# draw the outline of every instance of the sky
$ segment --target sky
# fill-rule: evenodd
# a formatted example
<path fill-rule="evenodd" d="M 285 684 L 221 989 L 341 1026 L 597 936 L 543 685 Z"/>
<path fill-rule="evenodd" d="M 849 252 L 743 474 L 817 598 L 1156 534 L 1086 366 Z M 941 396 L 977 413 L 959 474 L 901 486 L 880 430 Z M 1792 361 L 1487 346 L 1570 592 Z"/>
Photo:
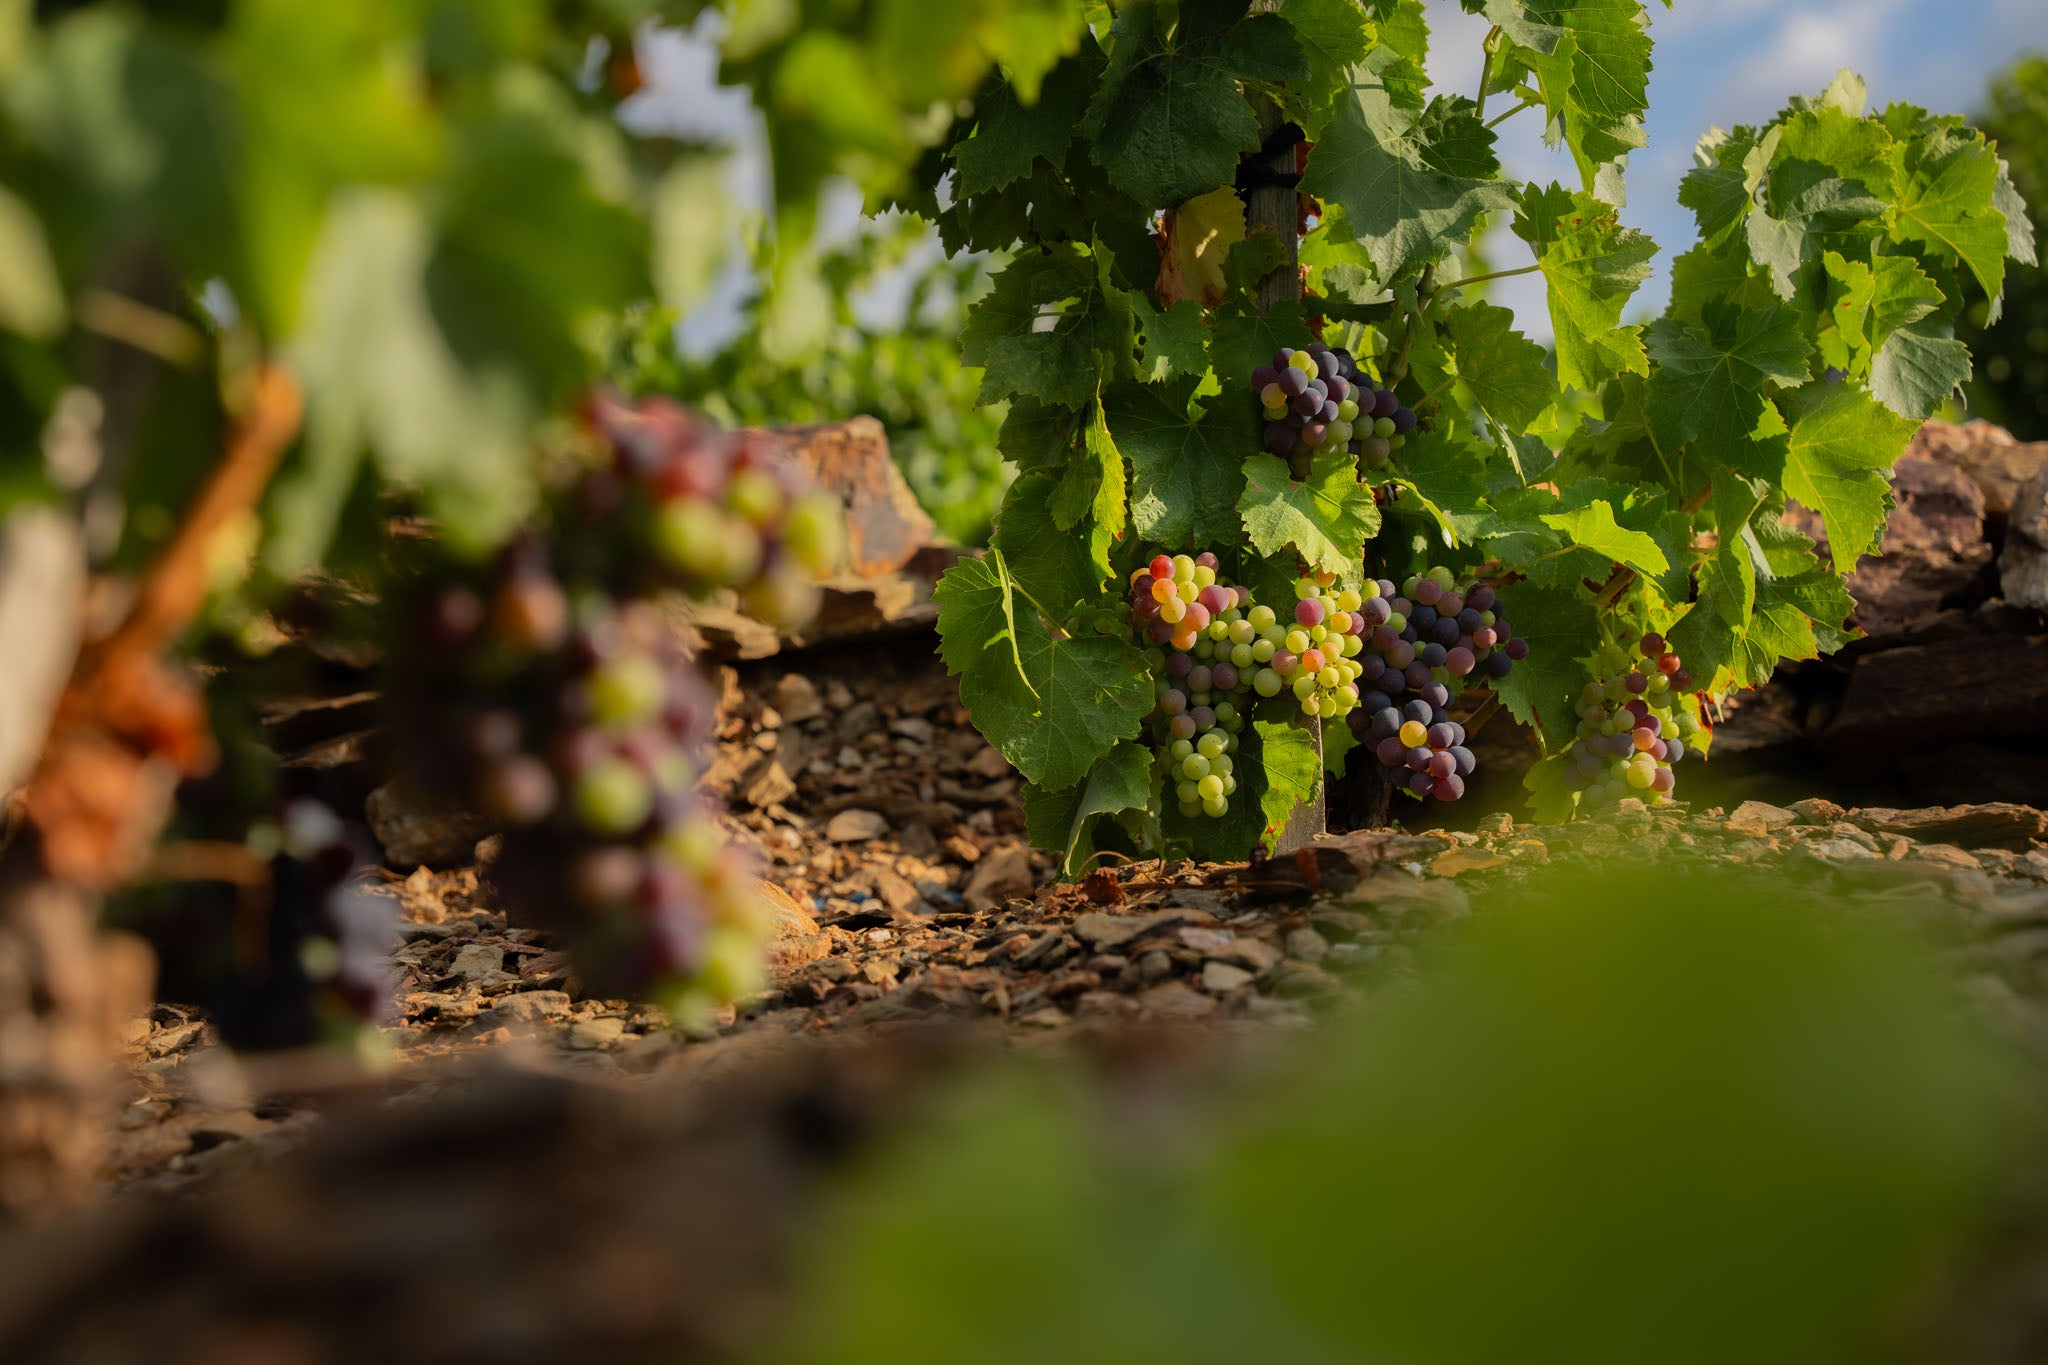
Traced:
<path fill-rule="evenodd" d="M 1990 74 L 2024 51 L 2048 51 L 2048 0 L 1678 0 L 1673 9 L 1649 0 L 1654 64 L 1648 91 L 1647 145 L 1630 154 L 1622 219 L 1659 243 L 1652 275 L 1638 291 L 1631 312 L 1655 315 L 1668 297 L 1668 262 L 1692 245 L 1696 225 L 1675 197 L 1698 139 L 1708 128 L 1766 121 L 1792 94 L 1817 93 L 1845 66 L 1866 78 L 1873 107 L 1903 101 L 1941 112 L 1974 112 Z M 1428 72 L 1436 89 L 1470 95 L 1476 89 L 1487 20 L 1463 12 L 1455 0 L 1426 0 L 1431 32 Z M 1514 177 L 1579 184 L 1568 152 L 1543 146 L 1540 110 L 1520 113 L 1497 129 L 1503 168 Z M 1547 343 L 1551 334 L 1539 275 L 1502 280 L 1494 287 L 1493 300 L 1514 309 L 1520 329 Z M 1488 244 L 1496 269 L 1528 264 L 1526 247 L 1505 232 Z"/>
<path fill-rule="evenodd" d="M 1695 224 L 1675 196 L 1698 139 L 1709 127 L 1768 120 L 1792 94 L 1819 92 L 1845 66 L 1865 77 L 1874 107 L 1901 100 L 1941 112 L 1975 111 L 1989 75 L 2025 51 L 2048 51 L 2048 0 L 1678 0 L 1673 8 L 1648 0 L 1654 46 L 1645 146 L 1630 155 L 1623 221 L 1649 234 L 1661 248 L 1630 312 L 1654 316 L 1668 294 L 1668 262 L 1691 246 Z M 767 175 L 760 121 L 744 92 L 716 84 L 715 13 L 706 12 L 694 30 L 649 30 L 638 48 L 648 85 L 620 111 L 629 128 L 731 142 L 730 179 L 737 198 L 765 204 Z M 1476 88 L 1487 20 L 1463 12 L 1456 0 L 1425 0 L 1431 31 L 1428 73 L 1437 90 L 1470 95 Z M 1532 108 L 1500 125 L 1497 150 L 1509 175 L 1578 184 L 1569 154 L 1543 146 L 1540 111 Z M 684 348 L 699 353 L 717 349 L 742 326 L 739 309 L 752 285 L 744 272 L 729 272 L 679 329 Z M 1540 276 L 1500 280 L 1491 297 L 1515 310 L 1521 330 L 1547 343 L 1551 332 Z M 849 191 L 826 196 L 820 230 L 828 239 L 856 229 L 859 199 Z M 1488 246 L 1497 269 L 1526 264 L 1526 248 L 1503 229 Z M 899 306 L 886 286 L 860 310 L 879 321 Z"/>

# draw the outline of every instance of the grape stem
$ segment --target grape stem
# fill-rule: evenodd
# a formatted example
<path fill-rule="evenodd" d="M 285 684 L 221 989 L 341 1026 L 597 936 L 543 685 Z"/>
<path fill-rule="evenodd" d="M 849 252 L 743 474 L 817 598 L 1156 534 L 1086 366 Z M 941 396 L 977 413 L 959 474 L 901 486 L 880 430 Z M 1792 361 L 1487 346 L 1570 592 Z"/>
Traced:
<path fill-rule="evenodd" d="M 1410 353 L 1419 333 L 1423 316 L 1436 292 L 1433 287 L 1434 262 L 1424 266 L 1418 279 L 1416 304 L 1410 316 L 1401 347 L 1394 360 L 1390 363 L 1386 381 L 1390 387 L 1405 377 Z"/>
<path fill-rule="evenodd" d="M 1482 43 L 1483 56 L 1479 77 L 1479 86 L 1475 107 L 1475 116 L 1483 116 L 1491 65 L 1502 30 L 1499 25 L 1493 25 L 1489 30 Z"/>
<path fill-rule="evenodd" d="M 1525 99 L 1520 103 L 1483 124 L 1488 129 L 1492 129 L 1517 114 L 1525 110 L 1536 106 L 1540 101 L 1529 99 Z"/>
<path fill-rule="evenodd" d="M 1439 287 L 1435 292 L 1439 294 L 1471 285 L 1488 281 L 1532 273 L 1541 269 L 1540 263 L 1521 267 L 1489 272 L 1462 278 Z"/>

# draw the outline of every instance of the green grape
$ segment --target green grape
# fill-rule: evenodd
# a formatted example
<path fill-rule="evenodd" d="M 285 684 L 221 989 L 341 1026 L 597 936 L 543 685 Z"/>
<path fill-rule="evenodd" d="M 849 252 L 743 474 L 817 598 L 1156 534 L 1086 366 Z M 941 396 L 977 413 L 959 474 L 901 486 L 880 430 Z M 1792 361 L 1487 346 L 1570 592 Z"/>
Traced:
<path fill-rule="evenodd" d="M 644 654 L 628 654 L 600 665 L 591 676 L 588 685 L 592 719 L 600 726 L 613 730 L 623 730 L 643 725 L 658 715 L 666 698 L 667 682 L 659 663 Z"/>
<path fill-rule="evenodd" d="M 648 782 L 634 765 L 622 759 L 608 759 L 593 766 L 578 779 L 572 792 L 572 805 L 579 820 L 593 832 L 605 837 L 624 837 L 644 825 L 652 808 L 652 792 Z"/>
<path fill-rule="evenodd" d="M 829 493 L 815 490 L 800 497 L 789 509 L 781 529 L 782 543 L 796 561 L 812 573 L 825 573 L 836 567 L 844 553 L 845 536 L 843 511 L 838 500 Z M 1096 619 L 1095 628 L 1100 633 L 1113 633 L 1122 626 L 1115 618 L 1106 616 Z"/>
<path fill-rule="evenodd" d="M 1190 779 L 1198 780 L 1209 773 L 1210 767 L 1208 759 L 1199 753 L 1194 753 L 1182 760 L 1180 770 L 1184 776 Z"/>
<path fill-rule="evenodd" d="M 766 528 L 784 511 L 785 497 L 782 486 L 772 473 L 760 468 L 744 468 L 733 471 L 725 492 L 725 503 L 729 509 L 756 527 Z"/>
<path fill-rule="evenodd" d="M 715 581 L 723 576 L 726 559 L 723 547 L 726 515 L 710 502 L 695 497 L 682 497 L 664 503 L 656 510 L 653 531 L 655 552 L 672 568 L 690 577 Z"/>

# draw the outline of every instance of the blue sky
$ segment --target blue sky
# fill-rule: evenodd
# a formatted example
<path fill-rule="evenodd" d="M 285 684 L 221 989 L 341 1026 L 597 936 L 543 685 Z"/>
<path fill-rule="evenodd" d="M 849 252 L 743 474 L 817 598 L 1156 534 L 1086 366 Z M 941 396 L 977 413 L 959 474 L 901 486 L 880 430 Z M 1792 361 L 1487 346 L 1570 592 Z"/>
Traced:
<path fill-rule="evenodd" d="M 1694 241 L 1694 222 L 1675 197 L 1697 139 L 1707 128 L 1767 119 L 1793 94 L 1818 92 L 1844 66 L 1865 77 L 1875 107 L 1899 100 L 1946 112 L 1974 112 L 1989 75 L 2024 51 L 2048 51 L 2048 0 L 1680 0 L 1670 11 L 1650 0 L 1654 67 L 1649 88 L 1648 144 L 1630 156 L 1623 221 L 1648 233 L 1661 247 L 1652 276 L 1635 296 L 1635 311 L 1654 314 L 1668 294 L 1668 262 Z M 1426 0 L 1431 24 L 1429 75 L 1440 89 L 1470 95 L 1476 87 L 1486 20 L 1463 12 L 1455 0 Z M 1543 147 L 1539 111 L 1529 110 L 1500 125 L 1498 150 L 1508 171 L 1517 177 L 1578 183 L 1568 154 Z M 1515 309 L 1522 330 L 1546 342 L 1551 335 L 1539 277 L 1500 281 L 1493 298 Z M 1526 248 L 1506 234 L 1491 246 L 1498 269 L 1527 264 Z"/>
<path fill-rule="evenodd" d="M 2048 51 L 2048 0 L 1679 0 L 1672 10 L 1648 0 L 1654 47 L 1646 146 L 1631 155 L 1623 219 L 1660 244 L 1652 275 L 1635 297 L 1633 312 L 1654 316 L 1668 293 L 1668 261 L 1691 246 L 1695 224 L 1674 197 L 1698 139 L 1708 128 L 1765 120 L 1792 94 L 1819 92 L 1843 66 L 1865 76 L 1874 106 L 1901 100 L 1944 112 L 1974 112 L 1989 75 L 2025 51 Z M 743 91 L 717 88 L 713 46 L 678 29 L 643 33 L 640 52 L 650 83 L 621 113 L 630 127 L 732 141 L 731 181 L 744 202 L 765 203 L 767 178 L 758 118 Z M 1476 89 L 1486 19 L 1463 12 L 1456 0 L 1425 0 L 1431 28 L 1429 75 L 1441 90 L 1469 94 Z M 1577 184 L 1569 154 L 1543 146 L 1540 110 L 1527 110 L 1500 126 L 1498 150 L 1510 175 Z M 737 331 L 750 279 L 732 271 L 682 325 L 683 341 L 694 350 L 715 349 Z M 1540 277 L 1520 277 L 1495 284 L 1493 299 L 1514 309 L 1521 329 L 1545 343 L 1551 336 Z M 849 193 L 828 197 L 821 223 L 827 233 L 849 232 L 858 220 L 858 200 Z M 1499 269 L 1527 264 L 1527 249 L 1503 230 L 1489 246 Z M 707 13 L 697 28 L 717 22 Z"/>

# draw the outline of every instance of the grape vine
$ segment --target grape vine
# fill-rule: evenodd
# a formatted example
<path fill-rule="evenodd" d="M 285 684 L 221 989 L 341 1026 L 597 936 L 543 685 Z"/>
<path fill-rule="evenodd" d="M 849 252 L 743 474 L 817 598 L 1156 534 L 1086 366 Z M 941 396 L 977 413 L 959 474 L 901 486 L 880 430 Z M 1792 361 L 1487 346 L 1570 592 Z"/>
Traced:
<path fill-rule="evenodd" d="M 962 334 L 985 403 L 1007 404 L 999 445 L 1019 473 L 999 510 L 989 561 L 956 568 L 939 590 L 944 652 L 979 728 L 1025 773 L 1034 834 L 1077 867 L 1102 840 L 1206 857 L 1240 857 L 1315 795 L 1324 767 L 1302 718 L 1347 717 L 1409 793 L 1456 800 L 1474 773 L 1453 694 L 1481 686 L 1544 747 L 1526 785 L 1538 815 L 1555 820 L 1626 797 L 1666 801 L 1720 699 L 1850 639 L 1845 571 L 1876 544 L 1889 500 L 1885 474 L 1916 428 L 1970 372 L 1954 327 L 1969 288 L 1997 300 L 2008 259 L 2033 260 L 2032 233 L 1997 148 L 1958 118 L 1871 99 L 1851 73 L 1757 126 L 1707 131 L 1680 192 L 1700 235 L 1672 264 L 1671 302 L 1654 321 L 1621 320 L 1659 247 L 1618 217 L 1628 153 L 1641 146 L 1652 43 L 1639 1 L 1464 0 L 1491 20 L 1479 90 L 1431 93 L 1422 69 L 1429 39 L 1419 0 L 1315 0 L 1170 6 L 1129 0 L 1028 86 L 992 76 L 897 202 L 935 221 L 949 247 L 1012 253 Z M 1140 782 L 1155 674 L 1206 665 L 1213 694 L 1219 650 L 1235 677 L 1227 813 L 1183 820 L 1189 754 L 1172 788 Z M 1519 183 L 1501 172 L 1493 128 L 1509 117 L 1543 118 L 1575 162 L 1576 183 Z M 1507 273 L 1541 277 L 1552 339 L 1540 345 L 1484 289 Z M 1102 617 L 1118 584 L 1132 589 L 1136 640 L 1062 631 L 1053 622 Z M 1220 611 L 1181 596 L 1197 550 L 1244 592 Z M 1247 216 L 1247 200 L 1278 185 L 1299 196 L 1291 242 Z M 1478 234 L 1504 224 L 1526 259 L 1480 265 Z M 1819 515 L 1829 534 L 1824 554 L 1783 516 L 1792 501 Z M 1623 635 L 1658 640 L 1656 658 L 1617 658 Z M 1273 298 L 1274 279 L 1299 279 L 1298 297 Z"/>

